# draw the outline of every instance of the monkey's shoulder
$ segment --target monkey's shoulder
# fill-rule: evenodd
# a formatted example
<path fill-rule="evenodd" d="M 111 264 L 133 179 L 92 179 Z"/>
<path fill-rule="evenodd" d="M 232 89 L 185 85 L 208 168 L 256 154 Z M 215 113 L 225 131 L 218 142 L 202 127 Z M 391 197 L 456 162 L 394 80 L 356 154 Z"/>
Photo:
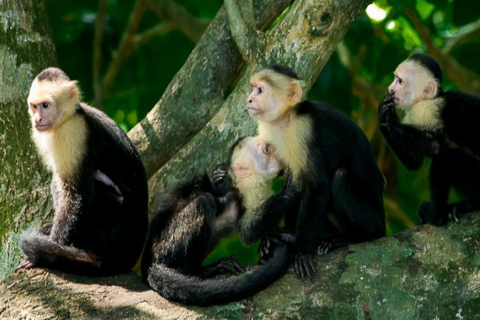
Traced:
<path fill-rule="evenodd" d="M 107 114 L 102 111 L 88 105 L 84 103 L 80 103 L 78 110 L 79 114 L 83 115 L 86 120 L 89 132 L 89 145 L 98 152 L 102 153 L 111 152 L 112 150 L 121 151 L 120 154 L 126 154 L 140 161 L 140 157 L 126 133 Z"/>

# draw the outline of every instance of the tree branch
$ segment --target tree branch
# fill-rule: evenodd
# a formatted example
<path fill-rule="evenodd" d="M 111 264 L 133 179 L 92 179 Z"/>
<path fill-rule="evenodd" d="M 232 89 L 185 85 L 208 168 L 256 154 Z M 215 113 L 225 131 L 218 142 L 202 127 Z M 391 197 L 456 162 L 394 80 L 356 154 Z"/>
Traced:
<path fill-rule="evenodd" d="M 255 16 L 253 10 L 253 4 L 251 0 L 243 1 L 242 6 L 239 6 L 236 0 L 225 0 L 225 6 L 228 14 L 230 27 L 232 34 L 244 60 L 250 65 L 253 65 L 260 62 L 257 60 L 263 58 L 263 52 L 265 51 L 266 39 L 265 34 L 261 32 L 256 32 Z"/>
<path fill-rule="evenodd" d="M 458 85 L 461 90 L 475 94 L 480 94 L 480 78 L 476 74 L 460 65 L 453 57 L 448 54 L 444 54 L 441 50 L 436 47 L 433 42 L 429 31 L 420 21 L 412 8 L 408 7 L 405 10 L 405 14 L 410 20 L 427 47 L 427 51 L 441 64 L 448 77 Z"/>
<path fill-rule="evenodd" d="M 183 7 L 179 5 L 174 1 L 170 0 L 147 0 L 146 2 L 149 9 L 154 12 L 165 21 L 169 22 L 177 29 L 194 42 L 198 41 L 204 32 L 209 23 L 209 22 L 198 19 L 192 15 Z"/>
<path fill-rule="evenodd" d="M 228 91 L 240 72 L 243 61 L 230 32 L 226 11 L 222 7 L 208 27 L 182 68 L 173 79 L 156 105 L 143 120 L 129 132 L 129 136 L 139 151 L 149 178 L 200 131 L 221 106 Z M 264 29 L 288 6 L 289 0 L 256 0 L 255 6 L 259 29 Z"/>
<path fill-rule="evenodd" d="M 219 319 L 288 319 L 292 318 L 345 319 L 475 319 L 480 313 L 480 281 L 478 275 L 480 267 L 480 253 L 477 248 L 480 241 L 480 213 L 476 213 L 462 217 L 460 223 L 450 223 L 444 227 L 424 226 L 373 241 L 335 250 L 324 256 L 316 256 L 316 274 L 310 281 L 299 281 L 290 266 L 287 274 L 268 288 L 246 300 L 226 305 L 206 308 L 184 306 L 169 302 L 145 286 L 139 278 L 132 274 L 100 278 L 89 278 L 38 269 L 22 271 L 12 275 L 0 286 L 0 318 L 8 318 L 84 318 L 109 319 L 113 317 L 151 319 Z"/>
<path fill-rule="evenodd" d="M 152 39 L 158 36 L 166 34 L 173 30 L 174 30 L 174 28 L 173 24 L 167 21 L 165 21 L 152 28 L 141 33 L 139 33 L 133 37 L 132 42 L 132 50 L 134 51 L 138 49 L 140 47 L 144 45 Z"/>
<path fill-rule="evenodd" d="M 108 4 L 108 0 L 99 0 L 99 6 L 95 27 L 94 41 L 93 48 L 93 78 L 94 102 L 95 100 L 94 106 L 102 110 L 103 110 L 103 90 L 101 74 L 102 47 L 103 33 L 107 8 Z"/>
<path fill-rule="evenodd" d="M 447 42 L 445 46 L 442 51 L 445 54 L 449 54 L 456 48 L 460 45 L 470 42 L 479 40 L 480 34 L 480 19 L 476 21 L 461 27 L 459 29 L 457 34 L 453 36 L 449 36 L 446 38 Z"/>
<path fill-rule="evenodd" d="M 107 97 L 112 85 L 115 78 L 124 59 L 131 55 L 133 51 L 132 41 L 134 36 L 137 32 L 140 22 L 146 10 L 146 5 L 144 0 L 137 0 L 135 4 L 134 8 L 130 16 L 129 22 L 123 34 L 118 48 L 113 55 L 113 59 L 103 79 L 103 99 L 105 100 Z"/>

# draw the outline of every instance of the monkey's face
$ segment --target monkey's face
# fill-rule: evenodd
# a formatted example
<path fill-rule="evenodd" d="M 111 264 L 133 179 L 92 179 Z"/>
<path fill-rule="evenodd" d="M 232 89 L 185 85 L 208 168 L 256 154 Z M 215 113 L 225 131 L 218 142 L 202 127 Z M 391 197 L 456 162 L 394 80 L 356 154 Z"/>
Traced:
<path fill-rule="evenodd" d="M 39 81 L 35 79 L 32 84 L 28 98 L 29 112 L 32 122 L 33 127 L 37 130 L 42 132 L 46 132 L 54 130 L 60 126 L 69 116 L 75 112 L 75 106 L 78 101 L 78 91 L 75 86 L 74 82 L 60 82 Z"/>
<path fill-rule="evenodd" d="M 271 146 L 262 139 L 258 137 L 248 137 L 238 145 L 232 156 L 232 169 L 236 178 L 246 178 L 254 175 L 263 177 L 266 180 L 270 180 L 276 177 L 281 170 L 281 166 L 275 154 L 272 146 Z"/>
<path fill-rule="evenodd" d="M 247 99 L 247 109 L 250 115 L 258 121 L 271 122 L 279 119 L 287 113 L 290 109 L 301 101 L 303 95 L 303 91 L 300 84 L 297 80 L 293 79 L 269 69 L 266 69 L 254 75 L 251 80 L 252 91 Z"/>
<path fill-rule="evenodd" d="M 388 88 L 389 92 L 393 93 L 395 105 L 408 109 L 412 106 L 421 101 L 434 98 L 437 94 L 437 84 L 430 72 L 422 66 L 415 62 L 407 60 L 398 66 L 394 73 L 394 79 Z"/>
<path fill-rule="evenodd" d="M 247 99 L 247 109 L 250 115 L 254 118 L 258 120 L 268 121 L 272 121 L 280 116 L 280 105 L 283 100 L 279 92 L 276 93 L 274 89 L 270 84 L 265 81 L 252 81 L 252 91 Z"/>
<path fill-rule="evenodd" d="M 59 112 L 54 100 L 49 93 L 45 85 L 45 83 L 39 82 L 35 80 L 32 85 L 28 99 L 29 111 L 31 118 L 33 127 L 39 131 L 48 131 L 52 128 L 55 121 L 59 116 L 58 114 Z"/>

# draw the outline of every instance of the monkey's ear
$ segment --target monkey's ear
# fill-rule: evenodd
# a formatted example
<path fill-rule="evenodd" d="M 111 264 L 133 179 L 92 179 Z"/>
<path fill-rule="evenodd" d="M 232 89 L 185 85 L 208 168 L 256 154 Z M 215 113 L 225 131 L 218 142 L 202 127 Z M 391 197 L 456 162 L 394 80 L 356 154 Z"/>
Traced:
<path fill-rule="evenodd" d="M 428 99 L 432 99 L 436 97 L 438 92 L 438 86 L 436 81 L 432 79 L 430 79 L 428 80 L 423 92 L 425 98 Z"/>
<path fill-rule="evenodd" d="M 78 88 L 77 83 L 76 81 L 70 81 L 68 84 L 68 88 L 69 100 L 76 103 L 80 100 L 80 92 Z"/>
<path fill-rule="evenodd" d="M 291 84 L 290 93 L 288 98 L 292 105 L 295 105 L 301 102 L 303 94 L 303 90 L 299 82 L 297 81 L 292 81 Z"/>
<path fill-rule="evenodd" d="M 245 178 L 251 176 L 252 172 L 253 171 L 249 168 L 241 165 L 240 163 L 237 163 L 232 166 L 232 167 L 235 177 L 240 178 Z"/>

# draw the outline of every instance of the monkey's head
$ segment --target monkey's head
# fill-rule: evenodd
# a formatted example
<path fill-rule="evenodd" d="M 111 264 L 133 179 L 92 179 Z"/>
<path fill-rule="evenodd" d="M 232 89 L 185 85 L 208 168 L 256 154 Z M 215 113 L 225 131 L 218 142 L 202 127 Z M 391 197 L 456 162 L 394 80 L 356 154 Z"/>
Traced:
<path fill-rule="evenodd" d="M 235 185 L 238 189 L 244 200 L 244 204 L 246 208 L 253 208 L 258 206 L 261 202 L 266 200 L 273 192 L 271 186 L 272 181 L 280 174 L 282 167 L 274 152 L 273 148 L 259 137 L 248 137 L 237 140 L 231 148 L 227 157 L 227 164 L 229 173 Z"/>
<path fill-rule="evenodd" d="M 37 75 L 32 84 L 28 98 L 29 112 L 32 120 L 32 124 L 35 129 L 42 132 L 54 131 L 64 123 L 69 117 L 75 113 L 78 104 L 80 100 L 80 94 L 75 81 L 73 81 L 61 70 L 57 68 L 47 68 Z"/>
<path fill-rule="evenodd" d="M 394 80 L 388 88 L 389 92 L 393 94 L 395 105 L 408 109 L 412 106 L 421 101 L 432 99 L 436 98 L 441 92 L 442 74 L 439 64 L 431 57 L 423 54 L 416 54 L 411 57 L 400 64 L 394 72 Z"/>
<path fill-rule="evenodd" d="M 227 162 L 229 165 L 230 172 L 235 180 L 250 178 L 254 176 L 259 177 L 264 180 L 271 180 L 278 176 L 281 169 L 281 166 L 274 152 L 273 147 L 257 136 L 258 137 L 247 137 L 238 139 L 230 150 Z"/>
<path fill-rule="evenodd" d="M 280 65 L 273 65 L 255 74 L 251 79 L 252 91 L 247 99 L 247 109 L 250 115 L 259 121 L 270 122 L 274 121 L 280 118 L 293 107 L 303 100 L 303 91 L 302 87 L 303 83 L 294 71 L 287 67 Z"/>

